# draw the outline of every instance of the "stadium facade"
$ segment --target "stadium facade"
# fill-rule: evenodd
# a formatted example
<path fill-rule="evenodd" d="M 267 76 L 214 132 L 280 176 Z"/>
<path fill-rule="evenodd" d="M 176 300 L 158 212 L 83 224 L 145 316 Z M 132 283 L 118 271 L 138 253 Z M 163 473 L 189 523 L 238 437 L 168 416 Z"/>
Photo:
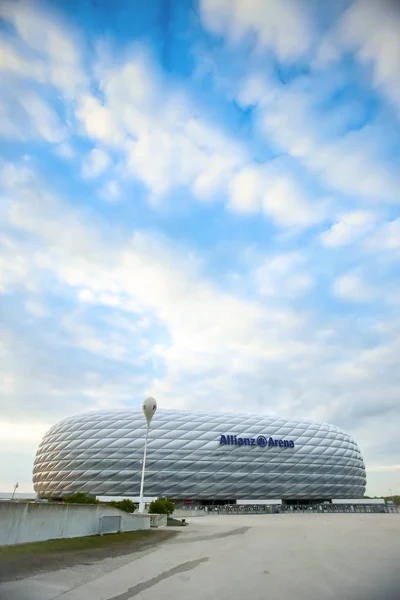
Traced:
<path fill-rule="evenodd" d="M 320 500 L 336 498 L 361 498 L 365 493 L 366 477 L 364 464 L 358 445 L 347 433 L 333 425 L 305 420 L 286 419 L 269 416 L 158 410 L 153 420 L 149 436 L 144 495 L 148 497 L 164 495 L 176 500 L 188 500 L 207 503 L 211 501 L 231 503 L 240 498 L 254 499 L 273 498 L 287 500 Z M 34 465 L 34 489 L 40 497 L 61 498 L 78 491 L 99 496 L 138 496 L 139 492 L 146 422 L 140 409 L 91 412 L 65 419 L 52 427 L 43 439 L 38 449 Z"/>

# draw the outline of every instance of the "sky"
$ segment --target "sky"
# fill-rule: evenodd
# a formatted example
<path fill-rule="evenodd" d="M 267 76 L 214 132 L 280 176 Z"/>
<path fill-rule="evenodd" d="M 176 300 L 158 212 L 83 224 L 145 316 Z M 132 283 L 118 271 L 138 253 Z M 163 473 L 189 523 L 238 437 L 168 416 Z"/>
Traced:
<path fill-rule="evenodd" d="M 367 494 L 400 493 L 400 5 L 395 2 L 359 0 L 323 3 L 312 0 L 146 0 L 54 0 L 50 2 L 0 1 L 0 491 L 6 492 L 19 480 L 21 491 L 32 491 L 31 474 L 35 451 L 47 428 L 62 418 L 90 410 L 136 407 L 151 393 L 163 408 L 268 414 L 328 421 L 346 430 L 357 440 L 367 467 Z"/>

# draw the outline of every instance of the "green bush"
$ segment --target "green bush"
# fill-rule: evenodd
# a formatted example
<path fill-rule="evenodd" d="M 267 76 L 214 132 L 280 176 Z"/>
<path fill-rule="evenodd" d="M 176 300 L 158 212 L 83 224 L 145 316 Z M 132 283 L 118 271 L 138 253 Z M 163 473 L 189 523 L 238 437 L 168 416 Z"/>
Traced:
<path fill-rule="evenodd" d="M 76 492 L 71 495 L 64 498 L 63 497 L 63 501 L 64 503 L 87 504 L 98 504 L 99 500 L 95 497 L 91 497 L 82 492 Z"/>
<path fill-rule="evenodd" d="M 396 495 L 392 496 L 384 497 L 385 501 L 393 501 L 395 505 L 400 505 L 400 497 L 399 495 Z"/>
<path fill-rule="evenodd" d="M 137 507 L 136 503 L 129 499 L 124 499 L 120 501 L 110 501 L 108 504 L 119 509 L 128 513 L 134 513 Z"/>
<path fill-rule="evenodd" d="M 148 512 L 151 514 L 164 514 L 171 515 L 174 510 L 174 503 L 166 498 L 159 498 L 159 499 L 152 501 L 149 506 Z"/>
<path fill-rule="evenodd" d="M 400 505 L 400 495 L 392 495 L 394 496 L 379 497 L 379 498 L 383 498 L 387 503 L 387 501 L 391 501 L 396 505 Z M 373 497 L 365 495 L 364 494 L 364 498 L 369 499 L 373 499 L 371 498 L 377 499 L 378 497 L 377 496 Z"/>

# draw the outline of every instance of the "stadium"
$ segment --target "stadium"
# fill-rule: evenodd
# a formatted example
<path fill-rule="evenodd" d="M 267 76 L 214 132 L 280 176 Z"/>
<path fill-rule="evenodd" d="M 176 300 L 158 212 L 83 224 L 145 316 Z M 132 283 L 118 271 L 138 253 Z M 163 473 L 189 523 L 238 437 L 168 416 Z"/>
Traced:
<path fill-rule="evenodd" d="M 176 501 L 186 502 L 232 504 L 242 498 L 253 500 L 280 499 L 286 502 L 304 501 L 313 502 L 339 498 L 362 498 L 365 492 L 366 478 L 364 462 L 356 442 L 345 432 L 334 425 L 306 420 L 286 419 L 273 416 L 158 410 L 152 422 L 149 436 L 144 493 L 146 497 L 166 496 Z M 63 498 L 78 491 L 97 496 L 118 496 L 137 497 L 139 493 L 146 422 L 140 409 L 118 410 L 85 413 L 65 419 L 53 426 L 44 437 L 36 454 L 33 477 L 34 488 L 39 497 Z"/>

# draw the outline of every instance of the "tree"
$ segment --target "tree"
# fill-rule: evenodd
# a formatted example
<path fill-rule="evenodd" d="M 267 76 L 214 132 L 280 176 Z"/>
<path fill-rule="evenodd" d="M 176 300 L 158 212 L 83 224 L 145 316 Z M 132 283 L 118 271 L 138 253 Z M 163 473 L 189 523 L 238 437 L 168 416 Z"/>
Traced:
<path fill-rule="evenodd" d="M 395 505 L 400 505 L 400 495 L 393 495 L 395 496 L 391 496 L 379 497 L 380 498 L 384 499 L 387 503 L 388 500 L 390 503 L 392 500 Z M 377 499 L 378 497 L 371 497 L 371 496 L 364 495 L 364 498 L 369 499 L 373 499 L 371 498 Z"/>
<path fill-rule="evenodd" d="M 134 513 L 137 507 L 136 503 L 131 500 L 126 498 L 120 501 L 110 501 L 108 504 L 119 509 L 128 513 Z"/>
<path fill-rule="evenodd" d="M 87 504 L 98 504 L 99 500 L 95 497 L 91 497 L 82 492 L 76 492 L 62 499 L 64 503 Z"/>
<path fill-rule="evenodd" d="M 148 512 L 151 514 L 167 514 L 168 516 L 172 514 L 175 508 L 174 503 L 166 498 L 159 498 L 159 499 L 152 501 L 149 506 Z"/>
<path fill-rule="evenodd" d="M 400 496 L 398 495 L 393 495 L 395 496 L 390 496 L 384 497 L 385 501 L 393 501 L 395 505 L 400 505 Z"/>

